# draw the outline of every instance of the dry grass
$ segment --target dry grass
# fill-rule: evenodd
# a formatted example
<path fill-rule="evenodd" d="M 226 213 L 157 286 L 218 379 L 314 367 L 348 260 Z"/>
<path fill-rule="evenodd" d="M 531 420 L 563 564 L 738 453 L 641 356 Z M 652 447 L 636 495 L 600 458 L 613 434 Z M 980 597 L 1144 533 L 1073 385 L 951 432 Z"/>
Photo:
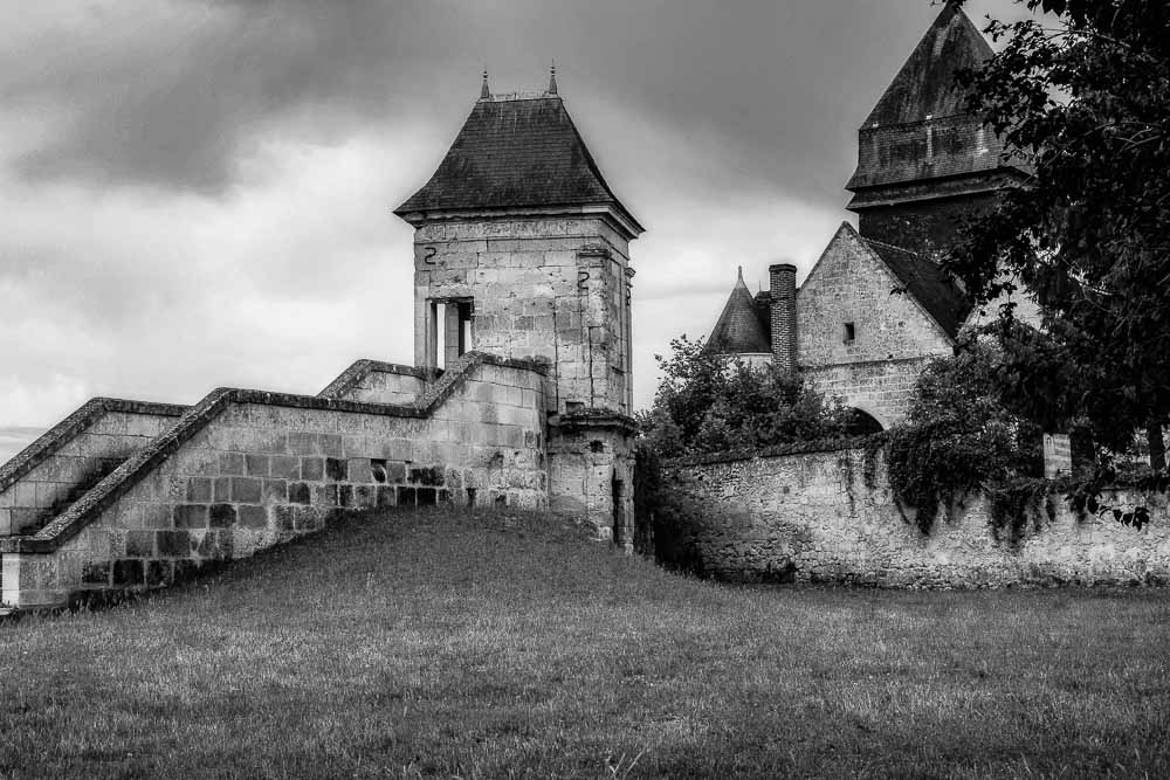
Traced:
<path fill-rule="evenodd" d="M 1029 591 L 925 593 L 799 588 L 744 590 L 678 578 L 538 517 L 454 517 L 433 513 L 363 518 L 156 598 L 99 612 L 28 618 L 0 626 L 0 775 L 57 777 L 498 776 L 1067 775 L 1170 776 L 1170 592 Z"/>

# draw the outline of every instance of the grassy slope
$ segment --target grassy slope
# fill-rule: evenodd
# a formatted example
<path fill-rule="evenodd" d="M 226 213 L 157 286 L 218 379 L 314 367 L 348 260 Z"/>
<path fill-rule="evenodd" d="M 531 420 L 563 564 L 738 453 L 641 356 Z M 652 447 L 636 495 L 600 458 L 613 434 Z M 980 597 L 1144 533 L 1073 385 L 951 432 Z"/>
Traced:
<path fill-rule="evenodd" d="M 1170 774 L 1170 619 L 1170 592 L 1029 591 L 930 593 L 820 589 L 742 590 L 675 577 L 535 517 L 454 518 L 424 513 L 359 520 L 147 601 L 101 612 L 30 618 L 0 626 L 0 775 L 118 776 L 449 775 L 624 776 L 654 775 L 803 774 Z"/>

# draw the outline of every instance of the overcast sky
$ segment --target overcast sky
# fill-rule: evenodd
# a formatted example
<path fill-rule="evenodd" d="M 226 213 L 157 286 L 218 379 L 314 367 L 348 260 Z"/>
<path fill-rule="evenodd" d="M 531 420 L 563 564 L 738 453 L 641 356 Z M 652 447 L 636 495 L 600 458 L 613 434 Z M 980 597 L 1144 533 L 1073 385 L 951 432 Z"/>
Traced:
<path fill-rule="evenodd" d="M 648 231 L 633 244 L 636 403 L 648 405 L 657 382 L 654 358 L 675 334 L 704 335 L 713 325 L 741 264 L 753 292 L 771 263 L 788 259 L 806 273 L 846 213 L 843 186 L 856 163 L 856 129 L 940 9 L 925 0 L 81 0 L 0 1 L 0 461 L 94 395 L 194 404 L 217 385 L 315 393 L 358 357 L 412 363 L 411 229 L 389 212 L 427 181 L 474 104 L 485 64 L 496 92 L 543 88 L 555 57 L 561 95 L 610 184 Z M 982 29 L 985 13 L 1020 15 L 1010 0 L 971 0 L 967 11 Z"/>

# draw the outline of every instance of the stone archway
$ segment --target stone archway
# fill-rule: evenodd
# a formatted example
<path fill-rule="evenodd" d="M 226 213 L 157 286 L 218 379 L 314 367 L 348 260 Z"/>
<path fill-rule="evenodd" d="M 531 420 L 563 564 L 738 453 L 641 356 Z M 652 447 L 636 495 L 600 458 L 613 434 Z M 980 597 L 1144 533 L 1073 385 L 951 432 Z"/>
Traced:
<path fill-rule="evenodd" d="M 849 407 L 847 411 L 850 417 L 847 423 L 847 433 L 854 436 L 867 435 L 882 432 L 885 428 L 879 419 L 869 412 L 859 407 Z"/>

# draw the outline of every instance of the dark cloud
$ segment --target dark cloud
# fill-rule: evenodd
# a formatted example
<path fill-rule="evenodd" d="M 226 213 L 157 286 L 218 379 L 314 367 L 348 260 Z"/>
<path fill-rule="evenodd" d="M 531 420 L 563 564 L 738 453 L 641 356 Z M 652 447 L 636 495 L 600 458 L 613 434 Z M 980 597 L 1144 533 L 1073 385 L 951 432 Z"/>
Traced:
<path fill-rule="evenodd" d="M 16 163 L 25 175 L 35 178 L 81 178 L 100 185 L 132 183 L 216 193 L 232 183 L 257 136 L 278 137 L 285 132 L 327 136 L 354 122 L 382 118 L 403 110 L 404 94 L 394 88 L 396 68 L 390 67 L 396 56 L 412 56 L 397 5 L 369 2 L 318 3 L 286 2 L 185 3 L 172 5 L 174 25 L 164 13 L 151 17 L 130 39 L 78 48 L 76 38 L 81 34 L 101 36 L 105 18 L 94 16 L 80 26 L 61 27 L 48 37 L 63 55 L 50 68 L 18 69 L 6 79 L 3 96 L 21 104 L 48 101 L 66 109 L 63 125 Z"/>
<path fill-rule="evenodd" d="M 49 424 L 97 393 L 192 403 L 213 386 L 227 384 L 314 393 L 357 356 L 410 362 L 412 350 L 411 230 L 388 212 L 431 174 L 479 92 L 479 70 L 487 64 L 496 91 L 542 87 L 554 56 L 567 105 L 609 181 L 650 231 L 634 245 L 637 403 L 647 403 L 655 383 L 653 359 L 678 332 L 701 335 L 711 327 L 741 264 L 751 287 L 766 281 L 767 263 L 789 258 L 807 270 L 845 214 L 842 186 L 854 164 L 856 128 L 938 9 L 923 0 L 589 0 L 147 0 L 38 0 L 0 4 L 0 210 L 7 218 L 1 238 L 0 423 Z M 976 15 L 1007 0 L 971 0 Z"/>
<path fill-rule="evenodd" d="M 590 2 L 437 3 L 430 0 L 174 0 L 159 3 L 148 13 L 111 4 L 62 4 L 60 12 L 77 18 L 46 29 L 37 47 L 57 53 L 50 63 L 33 68 L 0 54 L 5 75 L 0 96 L 25 105 L 48 102 L 64 114 L 45 138 L 16 162 L 21 172 L 34 179 L 80 178 L 97 185 L 143 184 L 210 194 L 223 191 L 241 176 L 241 164 L 261 140 L 288 134 L 323 139 L 409 117 L 444 128 L 474 100 L 474 75 L 480 63 L 492 65 L 498 88 L 537 86 L 545 61 L 560 59 L 567 95 L 592 109 L 585 123 L 607 128 L 615 115 L 639 114 L 688 135 L 721 139 L 714 159 L 732 176 L 776 181 L 828 204 L 838 197 L 843 170 L 850 164 L 849 141 L 872 99 L 896 69 L 935 11 L 926 2 L 882 3 L 882 13 L 859 1 L 790 3 L 755 0 L 731 5 L 689 0 L 666 3 L 601 0 Z M 459 99 L 446 94 L 458 84 Z"/>

